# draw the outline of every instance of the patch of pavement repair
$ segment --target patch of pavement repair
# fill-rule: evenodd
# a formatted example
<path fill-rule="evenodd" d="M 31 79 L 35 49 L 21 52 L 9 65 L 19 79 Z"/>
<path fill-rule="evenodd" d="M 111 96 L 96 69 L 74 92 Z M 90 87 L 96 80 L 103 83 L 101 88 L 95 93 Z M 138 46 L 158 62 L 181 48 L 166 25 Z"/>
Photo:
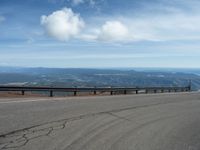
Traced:
<path fill-rule="evenodd" d="M 41 138 L 45 136 L 49 136 L 50 135 L 57 130 L 61 130 L 65 128 L 67 124 L 67 123 L 75 121 L 92 117 L 97 117 L 103 115 L 107 115 L 120 119 L 127 121 L 132 121 L 124 117 L 119 116 L 114 113 L 116 113 L 124 111 L 153 106 L 164 104 L 174 103 L 178 103 L 176 102 L 170 102 L 166 103 L 162 102 L 164 103 L 157 103 L 146 105 L 130 107 L 128 107 L 120 109 L 116 109 L 108 111 L 93 113 L 77 116 L 74 117 L 61 120 L 50 122 L 38 125 L 33 126 L 26 128 L 14 131 L 4 134 L 0 135 L 0 148 L 1 150 L 14 148 L 18 148 L 24 146 L 30 142 L 30 141 L 35 139 L 37 138 Z"/>

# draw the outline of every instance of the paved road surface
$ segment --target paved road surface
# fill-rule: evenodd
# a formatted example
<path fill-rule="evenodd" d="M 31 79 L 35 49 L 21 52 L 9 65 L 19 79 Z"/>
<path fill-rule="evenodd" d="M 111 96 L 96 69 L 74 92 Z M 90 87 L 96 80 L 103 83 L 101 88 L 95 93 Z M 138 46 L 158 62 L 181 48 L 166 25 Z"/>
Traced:
<path fill-rule="evenodd" d="M 22 99 L 18 98 L 12 99 L 0 99 L 0 149 L 3 150 L 200 150 L 200 93 L 180 93 L 172 94 L 166 93 L 164 94 L 134 95 L 121 96 L 87 97 L 63 98 L 28 98 Z"/>

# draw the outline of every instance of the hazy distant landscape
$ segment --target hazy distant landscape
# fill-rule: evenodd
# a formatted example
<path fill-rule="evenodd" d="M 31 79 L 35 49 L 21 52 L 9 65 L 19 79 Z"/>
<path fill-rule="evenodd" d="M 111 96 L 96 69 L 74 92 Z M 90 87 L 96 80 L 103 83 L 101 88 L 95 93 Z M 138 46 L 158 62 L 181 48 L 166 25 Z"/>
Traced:
<path fill-rule="evenodd" d="M 129 69 L 81 69 L 75 68 L 77 69 L 49 68 L 31 68 L 9 67 L 0 67 L 0 85 L 17 85 L 24 86 L 28 85 L 33 86 L 42 86 L 65 87 L 111 87 L 109 86 L 118 87 L 124 87 L 147 86 L 187 86 L 190 79 L 192 82 L 192 87 L 194 91 L 200 89 L 200 78 L 199 74 L 200 70 L 196 69 L 147 69 L 143 68 Z"/>

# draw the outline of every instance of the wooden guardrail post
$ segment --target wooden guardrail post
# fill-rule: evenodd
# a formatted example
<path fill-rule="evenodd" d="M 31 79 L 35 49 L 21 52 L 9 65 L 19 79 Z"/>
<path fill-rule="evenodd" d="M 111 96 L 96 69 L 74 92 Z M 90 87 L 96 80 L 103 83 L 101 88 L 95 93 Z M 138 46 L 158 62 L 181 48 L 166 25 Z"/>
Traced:
<path fill-rule="evenodd" d="M 148 94 L 148 89 L 145 89 L 145 93 Z"/>
<path fill-rule="evenodd" d="M 50 93 L 50 97 L 53 97 L 53 91 L 51 89 Z"/>
<path fill-rule="evenodd" d="M 188 87 L 187 90 L 189 93 L 191 91 L 190 87 Z"/>
<path fill-rule="evenodd" d="M 93 94 L 96 95 L 97 94 L 97 90 L 95 85 Z"/>
<path fill-rule="evenodd" d="M 192 87 L 191 89 L 192 85 L 192 80 L 189 80 L 188 92 L 189 91 L 191 91 Z"/>
<path fill-rule="evenodd" d="M 74 91 L 74 96 L 76 96 L 77 95 L 77 91 Z"/>
<path fill-rule="evenodd" d="M 25 91 L 23 89 L 21 92 L 22 95 L 25 95 Z"/>
<path fill-rule="evenodd" d="M 113 95 L 113 91 L 110 91 L 110 95 Z"/>
<path fill-rule="evenodd" d="M 138 90 L 136 90 L 136 94 L 138 94 Z"/>
<path fill-rule="evenodd" d="M 125 89 L 124 92 L 125 96 L 127 93 L 127 91 Z"/>

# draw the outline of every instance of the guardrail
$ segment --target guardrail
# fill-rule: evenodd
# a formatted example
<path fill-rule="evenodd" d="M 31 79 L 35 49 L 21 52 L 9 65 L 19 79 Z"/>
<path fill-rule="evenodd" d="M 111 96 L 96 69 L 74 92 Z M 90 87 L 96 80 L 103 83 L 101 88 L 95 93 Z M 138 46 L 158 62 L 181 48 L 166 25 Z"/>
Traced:
<path fill-rule="evenodd" d="M 142 92 L 145 93 L 155 93 L 174 92 L 182 92 L 191 91 L 191 85 L 188 86 L 184 87 L 95 87 L 73 88 L 68 88 L 50 87 L 40 87 L 22 86 L 0 86 L 0 91 L 20 91 L 22 95 L 25 95 L 25 92 L 30 91 L 42 91 L 49 92 L 49 96 L 52 97 L 54 96 L 54 92 L 73 92 L 73 94 L 75 97 L 78 93 L 79 92 L 92 92 L 95 96 L 97 93 L 98 92 L 109 92 L 111 96 L 117 92 L 119 92 L 123 94 L 127 94 L 133 92 L 136 94 L 138 94 Z"/>

